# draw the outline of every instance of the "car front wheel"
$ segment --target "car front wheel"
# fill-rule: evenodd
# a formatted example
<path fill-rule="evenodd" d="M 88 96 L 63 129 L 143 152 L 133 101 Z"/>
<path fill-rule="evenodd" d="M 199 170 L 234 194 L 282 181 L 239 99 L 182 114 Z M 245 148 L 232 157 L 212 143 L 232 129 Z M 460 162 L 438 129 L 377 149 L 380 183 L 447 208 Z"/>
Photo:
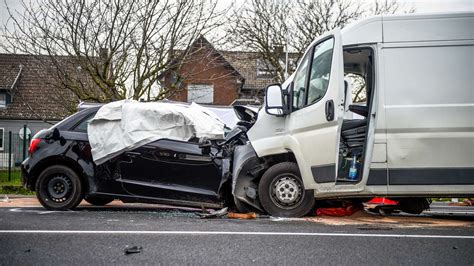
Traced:
<path fill-rule="evenodd" d="M 259 184 L 259 198 L 263 207 L 270 215 L 278 217 L 300 217 L 306 215 L 312 208 L 315 202 L 313 190 L 305 190 L 304 187 L 297 164 L 289 162 L 284 162 L 271 166 L 263 175 Z"/>
<path fill-rule="evenodd" d="M 39 201 L 46 209 L 53 210 L 69 210 L 75 208 L 81 201 L 83 197 L 82 192 L 82 185 L 79 176 L 71 169 L 65 166 L 59 165 L 55 165 L 47 168 L 40 174 L 36 183 L 36 195 Z"/>

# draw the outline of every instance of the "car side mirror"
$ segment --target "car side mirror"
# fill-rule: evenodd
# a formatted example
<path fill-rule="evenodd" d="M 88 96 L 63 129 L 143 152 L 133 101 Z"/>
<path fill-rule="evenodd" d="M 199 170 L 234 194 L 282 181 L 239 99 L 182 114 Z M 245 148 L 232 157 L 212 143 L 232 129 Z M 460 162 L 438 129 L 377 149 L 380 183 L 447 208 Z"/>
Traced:
<path fill-rule="evenodd" d="M 265 99 L 265 110 L 268 114 L 278 116 L 284 116 L 286 113 L 286 111 L 284 103 L 283 93 L 280 84 L 273 84 L 275 85 L 270 85 L 266 88 Z"/>
<path fill-rule="evenodd" d="M 60 138 L 61 136 L 59 131 L 58 128 L 54 128 L 54 129 L 51 135 L 51 139 L 55 141 L 60 140 Z"/>
<path fill-rule="evenodd" d="M 62 146 L 66 144 L 66 139 L 62 136 L 61 135 L 59 130 L 57 129 L 59 128 L 54 128 L 54 129 L 50 135 L 45 138 L 50 139 L 54 141 L 59 141 Z"/>

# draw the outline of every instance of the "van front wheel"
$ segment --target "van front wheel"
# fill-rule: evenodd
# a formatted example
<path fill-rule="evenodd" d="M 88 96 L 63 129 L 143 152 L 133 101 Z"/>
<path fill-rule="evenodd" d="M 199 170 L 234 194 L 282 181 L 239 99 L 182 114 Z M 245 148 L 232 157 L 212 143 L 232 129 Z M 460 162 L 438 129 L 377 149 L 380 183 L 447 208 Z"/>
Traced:
<path fill-rule="evenodd" d="M 260 181 L 258 189 L 259 199 L 263 207 L 270 215 L 278 217 L 300 217 L 306 215 L 312 208 L 315 202 L 313 190 L 305 190 L 304 187 L 297 164 L 289 162 L 283 162 L 272 166 L 264 173 Z"/>

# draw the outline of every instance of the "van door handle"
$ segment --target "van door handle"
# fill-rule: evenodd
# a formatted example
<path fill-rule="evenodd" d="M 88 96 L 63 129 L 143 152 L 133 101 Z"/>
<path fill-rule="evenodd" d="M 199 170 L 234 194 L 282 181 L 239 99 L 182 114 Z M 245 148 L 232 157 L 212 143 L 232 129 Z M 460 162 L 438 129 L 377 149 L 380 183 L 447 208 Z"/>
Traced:
<path fill-rule="evenodd" d="M 326 103 L 325 107 L 326 117 L 327 121 L 332 121 L 334 118 L 334 104 L 333 100 L 327 100 Z"/>

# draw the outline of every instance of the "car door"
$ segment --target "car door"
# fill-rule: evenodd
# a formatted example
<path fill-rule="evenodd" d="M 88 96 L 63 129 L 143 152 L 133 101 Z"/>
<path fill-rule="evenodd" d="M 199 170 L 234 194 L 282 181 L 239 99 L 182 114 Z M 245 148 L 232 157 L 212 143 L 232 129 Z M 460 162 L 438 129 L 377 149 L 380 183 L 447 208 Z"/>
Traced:
<path fill-rule="evenodd" d="M 119 163 L 120 173 L 121 176 L 120 181 L 127 192 L 136 196 L 159 199 L 176 203 L 182 202 L 188 205 L 189 202 L 216 202 L 220 201 L 219 192 L 223 178 L 221 167 L 222 160 L 213 158 L 208 154 L 204 153 L 197 143 L 179 141 L 163 139 L 148 144 L 123 154 Z M 213 148 L 212 154 L 216 152 Z"/>
<path fill-rule="evenodd" d="M 286 121 L 286 130 L 289 136 L 288 145 L 295 154 L 306 189 L 316 189 L 321 188 L 320 184 L 327 184 L 334 185 L 337 174 L 337 161 L 339 145 L 340 127 L 342 123 L 344 108 L 343 104 L 344 92 L 343 61 L 341 39 L 339 29 L 328 33 L 316 40 L 306 52 L 297 69 L 292 86 L 292 95 L 291 112 Z"/>

